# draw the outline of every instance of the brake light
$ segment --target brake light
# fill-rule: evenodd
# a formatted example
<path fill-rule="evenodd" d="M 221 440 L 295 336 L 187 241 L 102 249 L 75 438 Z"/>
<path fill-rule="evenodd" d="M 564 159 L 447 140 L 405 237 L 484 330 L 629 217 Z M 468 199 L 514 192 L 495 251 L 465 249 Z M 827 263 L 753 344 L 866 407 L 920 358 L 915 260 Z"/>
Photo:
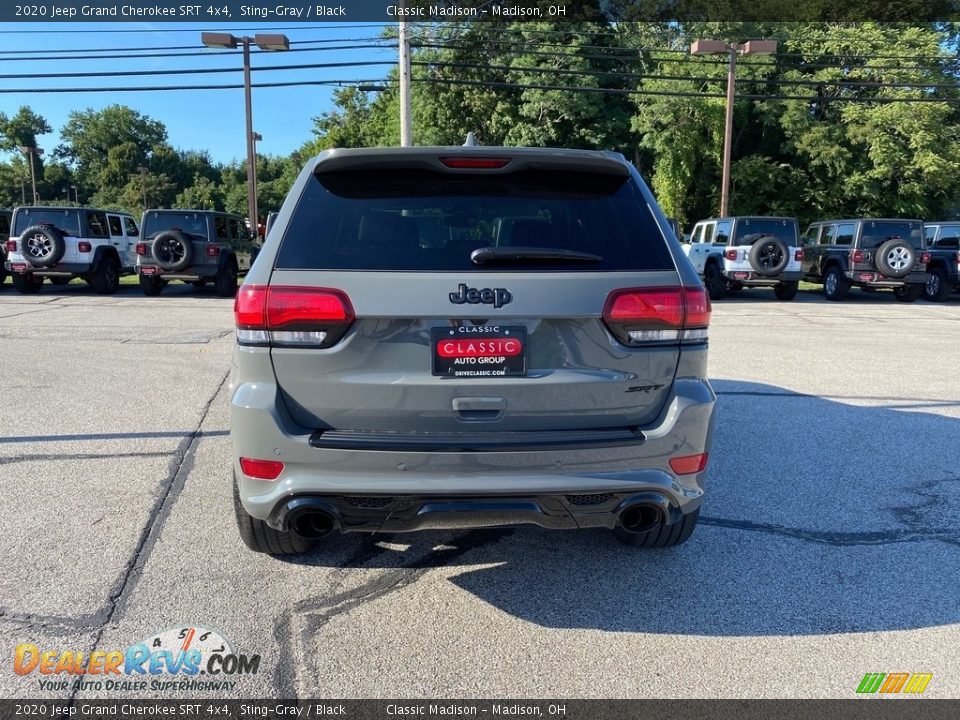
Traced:
<path fill-rule="evenodd" d="M 147 247 L 145 243 L 136 243 L 135 250 L 136 254 L 142 256 L 146 255 L 147 251 Z"/>
<path fill-rule="evenodd" d="M 850 257 L 851 261 L 855 263 L 860 263 L 865 262 L 866 258 L 866 253 L 862 250 L 852 250 Z"/>
<path fill-rule="evenodd" d="M 680 475 L 697 473 L 702 471 L 706 468 L 708 460 L 708 452 L 694 455 L 674 457 L 669 460 L 669 464 L 674 473 Z"/>
<path fill-rule="evenodd" d="M 794 256 L 795 261 L 803 261 L 804 259 L 804 250 L 802 249 L 797 249 Z"/>
<path fill-rule="evenodd" d="M 702 287 L 679 287 L 675 288 L 641 288 L 617 290 L 609 295 L 603 311 L 603 318 L 613 334 L 624 344 L 635 345 L 654 343 L 701 342 L 706 340 L 711 311 L 711 307 L 708 296 Z"/>
<path fill-rule="evenodd" d="M 220 252 L 220 247 L 216 245 L 208 245 L 206 249 L 206 255 L 209 257 L 215 257 L 219 256 Z"/>
<path fill-rule="evenodd" d="M 280 475 L 284 468 L 284 464 L 280 461 L 268 460 L 263 460 L 240 457 L 240 464 L 242 472 L 249 477 L 262 480 L 274 480 Z"/>
<path fill-rule="evenodd" d="M 17 242 L 14 240 L 8 240 L 5 244 L 6 250 L 9 252 L 16 252 L 17 248 Z"/>
<path fill-rule="evenodd" d="M 920 260 L 922 264 L 927 264 L 929 263 L 931 258 L 931 254 L 928 252 L 923 252 L 920 256 Z"/>
<path fill-rule="evenodd" d="M 731 261 L 736 261 L 738 257 L 738 251 L 734 249 L 728 249 L 725 253 L 725 258 Z"/>
<path fill-rule="evenodd" d="M 234 308 L 238 342 L 243 345 L 275 346 L 330 347 L 341 339 L 354 319 L 353 309 L 346 294 L 337 289 L 281 286 L 244 285 L 238 291 Z"/>
<path fill-rule="evenodd" d="M 502 168 L 511 162 L 511 158 L 503 157 L 488 157 L 455 156 L 451 157 L 441 157 L 440 162 L 445 166 L 449 168 L 468 169 L 497 169 Z"/>

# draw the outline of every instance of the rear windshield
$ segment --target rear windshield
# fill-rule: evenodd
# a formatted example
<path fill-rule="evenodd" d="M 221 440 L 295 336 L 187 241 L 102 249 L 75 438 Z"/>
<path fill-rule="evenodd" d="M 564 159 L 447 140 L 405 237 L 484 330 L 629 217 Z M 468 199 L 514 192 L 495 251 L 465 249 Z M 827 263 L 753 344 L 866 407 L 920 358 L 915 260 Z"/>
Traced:
<path fill-rule="evenodd" d="M 798 227 L 796 221 L 792 219 L 755 218 L 743 218 L 737 220 L 733 245 L 752 245 L 761 239 L 773 237 L 782 241 L 789 246 L 798 246 Z"/>
<path fill-rule="evenodd" d="M 191 212 L 151 212 L 146 215 L 141 229 L 144 237 L 151 236 L 163 231 L 176 230 L 207 239 L 207 216 L 201 213 Z"/>
<path fill-rule="evenodd" d="M 23 231 L 29 227 L 41 223 L 50 224 L 58 228 L 66 235 L 77 237 L 81 236 L 79 218 L 79 213 L 73 210 L 60 210 L 40 208 L 24 208 L 17 210 L 14 230 L 12 234 L 17 236 L 22 235 Z"/>
<path fill-rule="evenodd" d="M 312 177 L 286 229 L 275 265 L 279 268 L 300 269 L 444 271 L 554 271 L 667 270 L 675 268 L 658 226 L 631 179 L 594 173 L 522 171 L 505 175 L 456 175 L 416 170 L 379 170 L 375 172 L 346 172 L 323 174 Z M 602 259 L 591 263 L 538 262 L 472 264 L 471 251 L 485 247 L 534 247 L 590 253 Z"/>
<path fill-rule="evenodd" d="M 918 221 L 914 222 L 894 221 L 863 221 L 863 225 L 861 237 L 861 247 L 865 249 L 875 248 L 891 239 L 903 239 L 918 249 L 925 247 L 922 224 Z"/>

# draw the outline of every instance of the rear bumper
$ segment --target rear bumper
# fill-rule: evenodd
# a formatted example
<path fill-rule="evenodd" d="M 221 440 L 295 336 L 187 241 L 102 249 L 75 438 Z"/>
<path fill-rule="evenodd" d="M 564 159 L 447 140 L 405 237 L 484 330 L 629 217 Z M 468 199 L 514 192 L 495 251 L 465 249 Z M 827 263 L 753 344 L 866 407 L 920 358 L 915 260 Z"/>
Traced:
<path fill-rule="evenodd" d="M 887 277 L 874 270 L 849 270 L 844 273 L 852 284 L 863 287 L 888 288 L 895 288 L 910 284 L 925 285 L 929 277 L 929 272 L 913 272 L 902 278 L 893 278 Z"/>
<path fill-rule="evenodd" d="M 93 269 L 93 263 L 62 263 L 52 267 L 35 267 L 23 261 L 13 260 L 5 263 L 6 269 L 11 272 L 21 274 L 34 274 L 40 276 L 67 276 L 80 275 L 88 273 Z"/>
<path fill-rule="evenodd" d="M 181 280 L 186 281 L 209 280 L 215 278 L 219 272 L 220 266 L 213 264 L 206 266 L 197 266 L 189 267 L 181 271 L 171 271 L 165 270 L 154 264 L 144 263 L 143 265 L 139 264 L 136 267 L 137 274 L 146 276 L 159 277 L 166 280 Z"/>
<path fill-rule="evenodd" d="M 731 269 L 724 272 L 726 279 L 734 282 L 741 283 L 746 286 L 774 286 L 781 283 L 799 281 L 802 279 L 803 275 L 802 271 L 786 271 L 775 276 L 766 276 L 760 275 L 751 269 Z"/>
<path fill-rule="evenodd" d="M 290 530 L 299 514 L 320 511 L 332 517 L 334 529 L 344 532 L 384 532 L 388 533 L 530 524 L 551 529 L 614 528 L 618 523 L 621 513 L 629 507 L 641 505 L 658 507 L 666 525 L 678 522 L 684 512 L 663 493 L 649 492 L 621 492 L 567 495 L 435 496 L 336 496 L 302 495 L 290 498 L 275 507 L 267 521 L 270 526 L 283 531 Z M 699 504 L 690 503 L 683 509 L 690 512 Z"/>
<path fill-rule="evenodd" d="M 677 476 L 669 467 L 670 458 L 710 452 L 716 397 L 706 379 L 686 377 L 678 378 L 657 420 L 636 430 L 554 432 L 544 439 L 541 433 L 486 433 L 491 443 L 477 445 L 476 433 L 461 436 L 443 448 L 435 436 L 419 447 L 409 444 L 410 436 L 373 436 L 355 433 L 317 433 L 294 423 L 280 398 L 276 384 L 268 382 L 235 383 L 236 371 L 231 386 L 231 435 L 235 473 L 243 506 L 253 517 L 281 524 L 277 510 L 293 499 L 310 498 L 331 504 L 343 518 L 357 518 L 357 527 L 368 530 L 385 516 L 347 503 L 346 498 L 368 497 L 394 498 L 387 509 L 397 511 L 390 526 L 416 529 L 454 522 L 460 527 L 466 517 L 475 526 L 500 518 L 552 527 L 609 526 L 615 517 L 612 508 L 571 507 L 567 495 L 611 495 L 611 503 L 647 493 L 662 499 L 672 512 L 687 513 L 700 505 L 707 471 Z M 244 476 L 239 465 L 239 457 L 282 460 L 285 469 L 275 481 L 263 481 Z M 335 442 L 325 447 L 321 441 L 324 437 Z M 510 437 L 521 442 L 510 448 Z"/>

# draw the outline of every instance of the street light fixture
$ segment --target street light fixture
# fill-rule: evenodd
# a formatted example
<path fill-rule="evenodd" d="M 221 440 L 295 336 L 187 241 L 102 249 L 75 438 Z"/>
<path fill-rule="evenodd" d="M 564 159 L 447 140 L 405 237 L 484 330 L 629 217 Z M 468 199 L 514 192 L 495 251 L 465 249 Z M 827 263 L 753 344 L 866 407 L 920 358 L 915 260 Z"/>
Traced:
<path fill-rule="evenodd" d="M 44 151 L 41 148 L 33 146 L 20 146 L 19 149 L 21 153 L 29 156 L 30 162 L 30 169 L 33 199 L 34 204 L 38 204 L 38 196 L 36 188 L 36 182 L 34 162 L 34 156 L 42 155 Z"/>
<path fill-rule="evenodd" d="M 691 55 L 708 55 L 727 54 L 729 58 L 726 99 L 726 110 L 723 153 L 720 216 L 726 216 L 729 211 L 729 194 L 731 163 L 736 64 L 737 55 L 758 55 L 774 54 L 777 50 L 777 40 L 752 40 L 742 43 L 698 39 L 693 42 L 690 49 Z"/>
<path fill-rule="evenodd" d="M 243 55 L 244 89 L 246 125 L 247 176 L 248 188 L 248 215 L 255 235 L 259 237 L 257 213 L 257 200 L 255 166 L 255 142 L 253 129 L 250 50 L 250 44 L 254 43 L 263 51 L 278 51 L 289 50 L 289 39 L 284 34 L 264 33 L 257 33 L 253 37 L 245 36 L 238 37 L 228 33 L 203 32 L 201 38 L 203 44 L 208 47 L 234 49 L 239 45 L 242 45 Z"/>

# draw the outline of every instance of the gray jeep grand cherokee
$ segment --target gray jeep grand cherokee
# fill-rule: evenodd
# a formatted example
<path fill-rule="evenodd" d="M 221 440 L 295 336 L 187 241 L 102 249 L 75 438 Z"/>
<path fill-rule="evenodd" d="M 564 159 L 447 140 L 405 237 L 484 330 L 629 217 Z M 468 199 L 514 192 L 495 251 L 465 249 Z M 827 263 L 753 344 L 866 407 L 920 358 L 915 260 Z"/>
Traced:
<path fill-rule="evenodd" d="M 617 153 L 547 149 L 472 147 L 328 150 L 310 162 L 294 185 L 235 301 L 236 340 L 230 385 L 235 507 L 240 534 L 250 549 L 276 554 L 304 552 L 332 532 L 390 532 L 530 523 L 548 528 L 609 527 L 625 543 L 659 548 L 686 541 L 697 522 L 711 440 L 715 396 L 706 378 L 709 299 L 639 173 Z"/>

